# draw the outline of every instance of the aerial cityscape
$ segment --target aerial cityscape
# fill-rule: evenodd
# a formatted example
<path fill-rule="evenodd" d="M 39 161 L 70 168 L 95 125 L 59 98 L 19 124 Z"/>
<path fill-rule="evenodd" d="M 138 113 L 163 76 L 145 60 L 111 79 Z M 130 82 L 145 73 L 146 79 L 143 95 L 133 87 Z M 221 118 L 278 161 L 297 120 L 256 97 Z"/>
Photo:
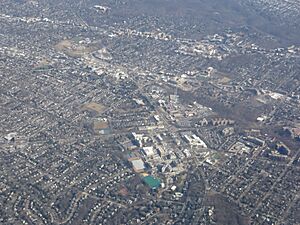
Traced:
<path fill-rule="evenodd" d="M 62 0 L 0 0 L 0 224 L 7 225 L 248 225 L 300 225 L 300 0 Z"/>

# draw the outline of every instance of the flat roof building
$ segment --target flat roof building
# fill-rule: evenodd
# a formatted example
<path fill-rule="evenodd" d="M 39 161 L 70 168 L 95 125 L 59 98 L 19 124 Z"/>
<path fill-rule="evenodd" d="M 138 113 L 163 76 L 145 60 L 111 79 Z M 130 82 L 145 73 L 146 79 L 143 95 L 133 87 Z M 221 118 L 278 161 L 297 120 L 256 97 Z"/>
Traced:
<path fill-rule="evenodd" d="M 129 159 L 129 160 L 132 164 L 134 171 L 138 173 L 144 172 L 145 166 L 145 165 L 142 159 L 138 158 L 132 158 L 134 159 Z"/>

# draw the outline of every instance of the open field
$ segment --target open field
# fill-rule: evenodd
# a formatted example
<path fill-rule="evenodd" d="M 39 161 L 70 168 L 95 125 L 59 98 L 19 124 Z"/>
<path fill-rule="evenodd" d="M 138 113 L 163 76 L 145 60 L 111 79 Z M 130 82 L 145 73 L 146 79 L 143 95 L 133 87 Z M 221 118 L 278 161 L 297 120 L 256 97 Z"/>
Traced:
<path fill-rule="evenodd" d="M 97 112 L 95 113 L 100 113 L 104 111 L 105 110 L 105 106 L 102 105 L 94 102 L 91 102 L 89 103 L 84 104 L 81 106 L 81 110 L 85 111 L 85 110 L 90 111 Z"/>
<path fill-rule="evenodd" d="M 54 48 L 58 51 L 62 52 L 71 57 L 78 58 L 97 50 L 97 48 L 96 46 L 88 45 L 89 46 L 78 44 L 76 43 L 71 40 L 63 40 L 56 44 Z"/>
<path fill-rule="evenodd" d="M 107 121 L 94 121 L 93 125 L 93 129 L 96 130 L 100 130 L 108 128 L 109 126 Z"/>

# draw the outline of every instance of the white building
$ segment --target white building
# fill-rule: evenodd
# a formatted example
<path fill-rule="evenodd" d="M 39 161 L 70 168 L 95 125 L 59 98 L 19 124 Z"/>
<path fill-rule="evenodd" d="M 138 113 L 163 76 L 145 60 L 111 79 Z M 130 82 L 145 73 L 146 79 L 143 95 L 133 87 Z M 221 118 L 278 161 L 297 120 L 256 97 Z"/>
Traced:
<path fill-rule="evenodd" d="M 183 132 L 182 135 L 185 141 L 192 146 L 199 146 L 205 148 L 207 148 L 207 146 L 203 140 L 200 140 L 202 139 L 193 133 L 191 132 Z"/>
<path fill-rule="evenodd" d="M 153 146 L 149 146 L 151 147 L 143 147 L 142 150 L 147 157 L 150 157 L 154 155 L 154 150 Z"/>

